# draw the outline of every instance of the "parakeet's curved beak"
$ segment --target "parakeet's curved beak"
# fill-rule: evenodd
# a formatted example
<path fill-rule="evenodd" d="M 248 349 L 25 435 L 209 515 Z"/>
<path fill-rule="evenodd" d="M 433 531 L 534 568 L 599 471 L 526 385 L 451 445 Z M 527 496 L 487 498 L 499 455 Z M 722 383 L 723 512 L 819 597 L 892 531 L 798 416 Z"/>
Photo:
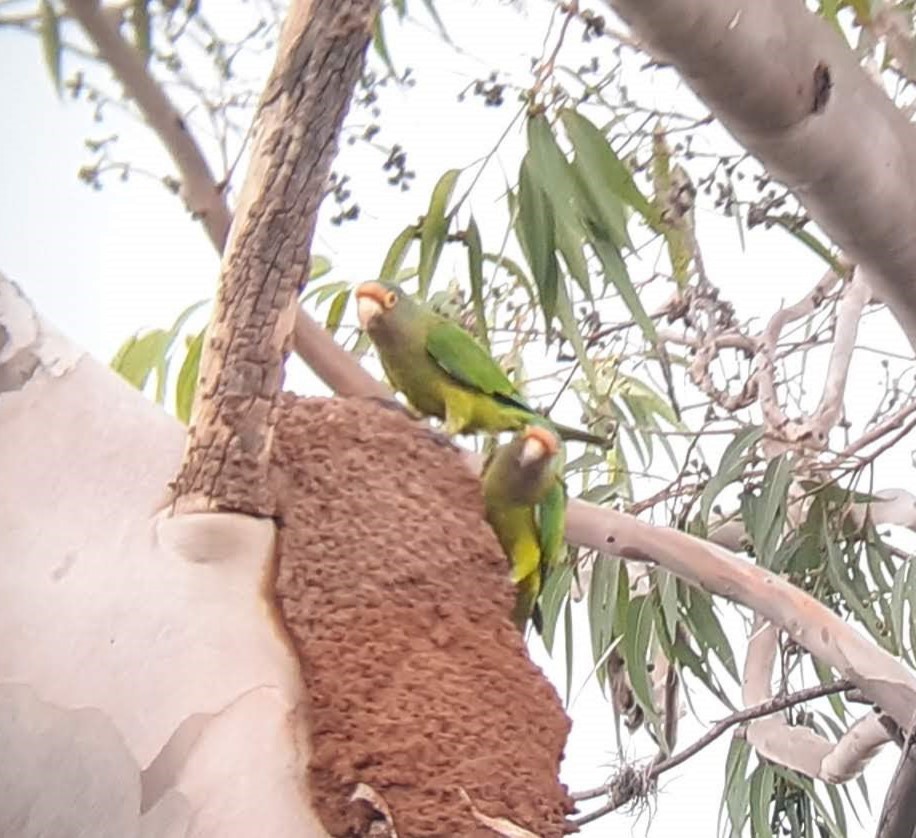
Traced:
<path fill-rule="evenodd" d="M 557 438 L 551 431 L 544 427 L 535 425 L 526 427 L 522 435 L 524 440 L 519 462 L 524 466 L 556 455 L 559 450 L 559 442 Z"/>
<path fill-rule="evenodd" d="M 366 282 L 358 286 L 355 293 L 357 304 L 358 317 L 361 327 L 365 330 L 371 321 L 389 307 L 388 302 L 391 292 L 378 282 Z"/>

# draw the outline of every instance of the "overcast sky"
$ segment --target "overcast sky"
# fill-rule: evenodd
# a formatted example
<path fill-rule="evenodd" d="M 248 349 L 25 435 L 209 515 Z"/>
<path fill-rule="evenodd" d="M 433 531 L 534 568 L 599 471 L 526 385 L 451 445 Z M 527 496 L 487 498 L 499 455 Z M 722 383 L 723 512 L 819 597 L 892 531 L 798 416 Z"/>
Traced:
<path fill-rule="evenodd" d="M 0 113 L 4 114 L 0 145 L 0 270 L 19 284 L 51 321 L 106 363 L 123 339 L 141 327 L 167 326 L 186 305 L 212 295 L 219 262 L 202 230 L 185 216 L 175 198 L 158 184 L 142 177 L 95 192 L 77 180 L 77 170 L 90 159 L 81 140 L 118 132 L 123 150 L 157 172 L 172 172 L 167 160 L 142 127 L 122 118 L 96 126 L 86 105 L 59 100 L 52 90 L 36 40 L 0 30 Z M 357 282 L 374 276 L 394 235 L 424 211 L 433 184 L 445 169 L 466 166 L 491 149 L 517 106 L 511 100 L 501 109 L 485 109 L 478 99 L 456 106 L 456 94 L 476 78 L 500 66 L 524 81 L 532 55 L 540 52 L 550 3 L 529 2 L 525 14 L 495 2 L 468 3 L 451 0 L 439 3 L 449 31 L 464 53 L 453 52 L 434 34 L 428 20 L 388 32 L 394 59 L 414 67 L 418 86 L 406 92 L 391 91 L 383 97 L 383 140 L 403 142 L 418 179 L 404 196 L 387 187 L 377 172 L 382 158 L 361 146 L 343 148 L 341 166 L 353 174 L 362 211 L 361 221 L 338 228 L 326 223 L 333 209 L 326 207 L 313 250 L 332 259 L 336 278 Z M 745 316 L 770 317 L 784 299 L 793 301 L 814 285 L 824 269 L 817 259 L 782 233 L 750 231 L 742 251 L 733 223 L 702 211 L 697 222 L 708 273 Z M 584 831 L 586 835 L 711 836 L 715 832 L 728 735 L 664 779 L 656 805 L 641 815 L 616 815 Z M 583 645 L 573 681 L 572 730 L 563 777 L 574 789 L 601 783 L 618 760 L 610 708 L 590 678 L 587 625 L 579 613 L 577 638 Z M 519 130 L 511 136 L 474 198 L 473 210 L 484 233 L 503 218 L 498 198 L 506 181 L 514 180 L 524 136 Z M 865 417 L 881 388 L 874 360 L 856 366 L 850 393 Z M 899 332 L 885 316 L 865 325 L 863 341 L 909 353 Z M 681 747 L 696 738 L 721 713 L 716 703 L 699 700 L 700 723 L 688 715 L 680 731 Z M 682 91 L 671 74 L 646 78 L 647 92 L 663 108 Z M 884 485 L 913 485 L 909 450 L 883 469 Z M 895 757 L 888 750 L 871 771 L 873 800 L 879 802 Z M 562 690 L 565 676 L 561 658 L 550 662 L 537 642 L 532 652 Z M 444 255 L 439 276 L 463 275 L 465 255 L 457 249 Z M 322 392 L 313 379 L 299 372 L 289 382 L 302 392 Z M 626 756 L 651 754 L 651 746 L 643 735 Z M 869 822 L 864 830 L 850 829 L 850 836 L 873 834 Z M 601 48 L 581 47 L 585 57 Z M 729 626 L 739 632 L 741 621 L 731 620 Z M 226 14 L 234 14 L 235 5 L 226 3 Z"/>

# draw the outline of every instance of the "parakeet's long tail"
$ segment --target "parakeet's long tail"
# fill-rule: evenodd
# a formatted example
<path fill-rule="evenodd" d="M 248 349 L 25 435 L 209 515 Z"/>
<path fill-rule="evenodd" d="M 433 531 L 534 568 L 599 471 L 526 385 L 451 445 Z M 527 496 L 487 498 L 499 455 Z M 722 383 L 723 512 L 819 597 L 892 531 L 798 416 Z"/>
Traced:
<path fill-rule="evenodd" d="M 614 443 L 614 434 L 607 437 L 600 436 L 583 430 L 560 424 L 552 423 L 553 427 L 564 441 L 576 441 L 586 443 L 593 444 L 605 449 L 613 448 Z"/>
<path fill-rule="evenodd" d="M 608 436 L 600 436 L 587 431 L 558 423 L 538 412 L 529 408 L 523 415 L 528 423 L 541 425 L 554 431 L 564 441 L 576 441 L 596 445 L 606 450 L 613 447 L 615 440 L 615 433 L 613 432 Z"/>

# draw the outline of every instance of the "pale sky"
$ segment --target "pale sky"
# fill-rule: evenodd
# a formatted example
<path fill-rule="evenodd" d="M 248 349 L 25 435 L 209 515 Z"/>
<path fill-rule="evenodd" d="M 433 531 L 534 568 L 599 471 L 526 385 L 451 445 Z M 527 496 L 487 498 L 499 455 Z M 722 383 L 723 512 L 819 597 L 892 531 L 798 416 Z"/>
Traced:
<path fill-rule="evenodd" d="M 0 111 L 4 116 L 0 145 L 0 270 L 21 285 L 48 319 L 105 363 L 120 343 L 139 328 L 166 326 L 191 302 L 212 296 L 219 262 L 202 230 L 185 216 L 175 198 L 156 183 L 137 176 L 127 185 L 112 182 L 100 193 L 77 181 L 77 170 L 90 159 L 81 140 L 118 132 L 123 150 L 157 172 L 172 173 L 171 167 L 143 127 L 122 118 L 94 126 L 88 106 L 55 97 L 35 39 L 0 30 Z M 445 169 L 466 166 L 489 150 L 517 107 L 509 93 L 502 109 L 485 109 L 478 99 L 456 106 L 455 95 L 477 76 L 485 77 L 493 67 L 509 68 L 522 83 L 528 79 L 529 56 L 540 51 L 550 4 L 531 0 L 522 14 L 505 3 L 440 0 L 439 6 L 453 40 L 468 51 L 460 56 L 440 41 L 428 23 L 388 29 L 394 62 L 414 66 L 418 85 L 408 92 L 391 91 L 383 101 L 384 141 L 403 141 L 418 179 L 406 196 L 381 185 L 380 156 L 344 145 L 341 166 L 352 174 L 362 212 L 361 221 L 334 228 L 326 222 L 332 206 L 327 204 L 313 250 L 330 258 L 336 270 L 331 278 L 355 282 L 375 276 L 396 233 L 424 212 L 432 186 Z M 696 221 L 707 270 L 742 315 L 768 318 L 784 300 L 793 301 L 812 288 L 824 269 L 817 259 L 781 232 L 749 231 L 742 251 L 733 222 L 701 210 Z M 728 735 L 683 766 L 665 775 L 652 813 L 618 814 L 585 829 L 584 835 L 710 836 L 715 834 Z M 584 609 L 578 609 L 576 637 L 583 645 L 573 680 L 572 727 L 563 778 L 574 790 L 600 783 L 618 761 L 611 710 L 591 679 L 583 690 L 591 668 Z M 503 206 L 496 203 L 506 179 L 513 183 L 525 135 L 516 130 L 474 197 L 473 211 L 486 237 L 502 235 Z M 846 407 L 855 419 L 868 416 L 881 389 L 876 358 L 856 361 Z M 860 342 L 908 354 L 908 346 L 888 316 L 872 316 L 863 327 Z M 879 487 L 913 485 L 909 447 L 883 465 Z M 671 73 L 646 77 L 646 95 L 656 97 L 660 109 L 685 93 Z M 869 771 L 873 803 L 878 808 L 896 755 L 888 749 Z M 535 641 L 532 653 L 562 692 L 565 675 L 561 651 L 552 662 Z M 444 254 L 439 277 L 464 276 L 465 254 L 459 248 Z M 685 747 L 706 729 L 689 714 L 682 723 L 679 744 Z M 300 370 L 287 383 L 301 392 L 325 392 Z M 701 699 L 695 704 L 706 724 L 724 715 L 716 703 Z M 652 743 L 641 734 L 626 755 L 650 756 Z M 864 830 L 851 826 L 850 836 L 871 835 L 874 827 L 867 819 Z M 238 4 L 222 0 L 226 16 L 238 13 Z M 729 631 L 743 632 L 741 620 L 729 619 Z M 602 46 L 575 47 L 587 58 Z M 743 644 L 735 642 L 741 665 Z"/>

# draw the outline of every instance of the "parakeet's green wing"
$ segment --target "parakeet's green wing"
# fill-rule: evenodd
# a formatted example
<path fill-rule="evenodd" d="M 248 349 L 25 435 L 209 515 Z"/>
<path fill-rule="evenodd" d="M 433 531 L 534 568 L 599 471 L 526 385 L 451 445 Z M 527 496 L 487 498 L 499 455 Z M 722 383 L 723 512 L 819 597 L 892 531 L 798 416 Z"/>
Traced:
<path fill-rule="evenodd" d="M 542 557 L 542 576 L 557 563 L 563 555 L 567 496 L 565 484 L 558 478 L 555 484 L 541 503 L 537 506 L 537 515 L 539 530 L 539 539 Z"/>
<path fill-rule="evenodd" d="M 463 384 L 489 395 L 497 396 L 526 410 L 530 409 L 497 363 L 473 337 L 456 324 L 443 320 L 431 328 L 427 337 L 427 350 L 432 358 L 451 376 Z"/>

